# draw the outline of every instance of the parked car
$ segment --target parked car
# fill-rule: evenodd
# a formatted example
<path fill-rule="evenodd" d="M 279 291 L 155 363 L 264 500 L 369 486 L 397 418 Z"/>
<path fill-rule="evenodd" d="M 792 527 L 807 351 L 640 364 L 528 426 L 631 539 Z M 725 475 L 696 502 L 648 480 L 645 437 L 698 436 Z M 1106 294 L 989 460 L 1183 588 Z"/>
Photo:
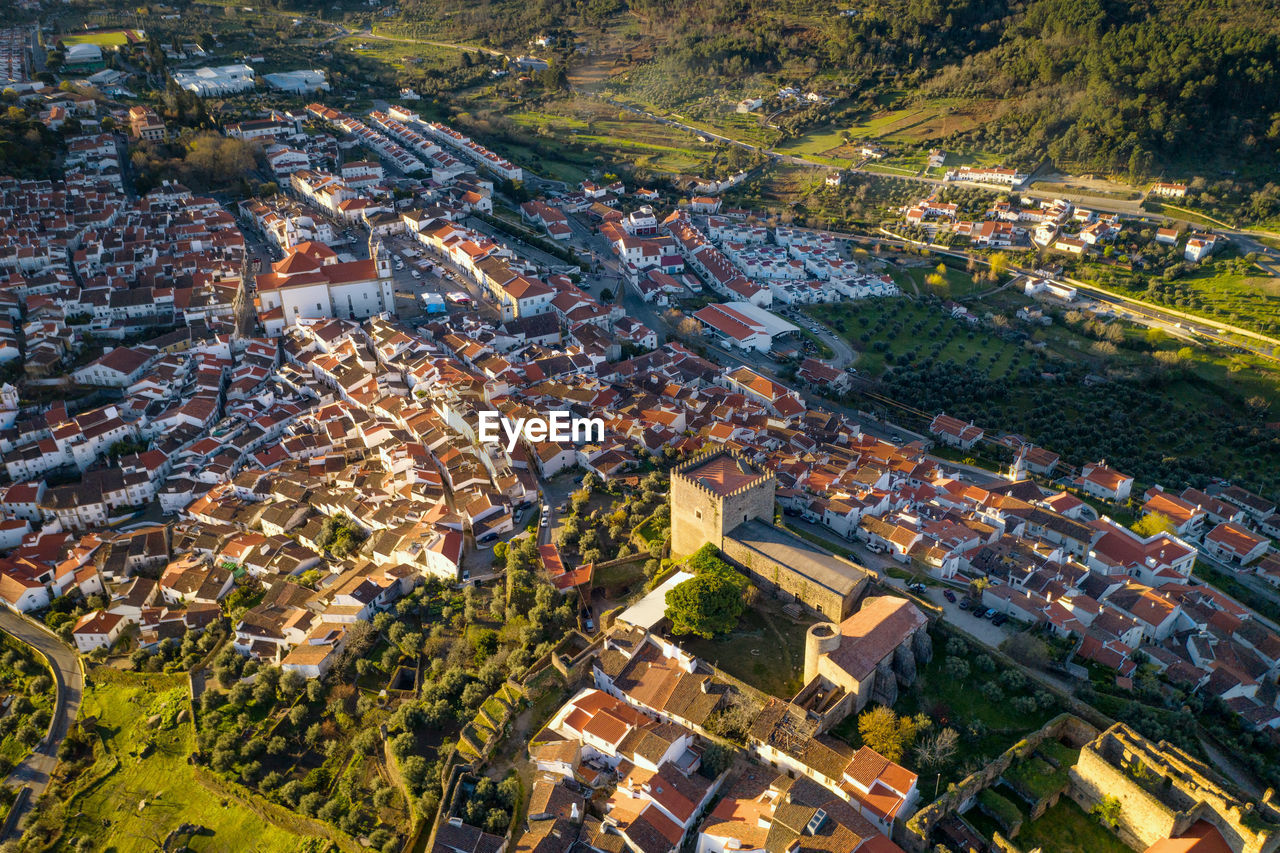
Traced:
<path fill-rule="evenodd" d="M 961 601 L 959 606 L 961 610 L 969 610 L 973 604 L 967 599 Z"/>
<path fill-rule="evenodd" d="M 918 582 L 914 582 L 907 585 L 907 589 L 922 595 L 926 590 L 925 584 Z"/>
<path fill-rule="evenodd" d="M 950 590 L 945 590 L 943 594 L 946 600 L 951 603 L 956 603 L 957 598 L 954 592 Z"/>
<path fill-rule="evenodd" d="M 979 616 L 984 619 L 989 619 L 996 615 L 998 612 L 991 608 L 983 608 Z"/>
<path fill-rule="evenodd" d="M 996 613 L 991 620 L 993 625 L 998 626 L 1002 625 L 1008 621 L 1009 617 L 1004 613 Z"/>
<path fill-rule="evenodd" d="M 410 271 L 411 276 L 415 279 L 421 279 L 421 274 L 418 270 L 414 269 Z"/>
<path fill-rule="evenodd" d="M 484 534 L 477 541 L 482 544 L 492 542 L 498 538 L 498 534 L 495 530 Z"/>

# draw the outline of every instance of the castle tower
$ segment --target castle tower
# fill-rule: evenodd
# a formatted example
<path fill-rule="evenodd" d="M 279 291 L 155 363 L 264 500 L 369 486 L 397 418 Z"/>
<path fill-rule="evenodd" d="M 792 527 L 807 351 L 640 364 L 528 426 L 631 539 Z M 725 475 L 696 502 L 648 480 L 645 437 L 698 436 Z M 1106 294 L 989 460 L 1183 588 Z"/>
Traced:
<path fill-rule="evenodd" d="M 756 465 L 738 453 L 725 450 L 716 450 L 686 462 L 672 470 L 670 481 L 672 533 L 672 556 L 688 555 L 708 542 L 722 548 L 725 535 L 741 524 L 752 519 L 759 519 L 771 524 L 773 520 L 776 479 L 772 473 Z"/>
<path fill-rule="evenodd" d="M 833 652 L 840 647 L 842 637 L 839 627 L 832 622 L 820 622 L 810 626 L 806 633 L 805 648 L 804 681 L 806 685 L 818 674 L 819 662 L 820 658 Z"/>

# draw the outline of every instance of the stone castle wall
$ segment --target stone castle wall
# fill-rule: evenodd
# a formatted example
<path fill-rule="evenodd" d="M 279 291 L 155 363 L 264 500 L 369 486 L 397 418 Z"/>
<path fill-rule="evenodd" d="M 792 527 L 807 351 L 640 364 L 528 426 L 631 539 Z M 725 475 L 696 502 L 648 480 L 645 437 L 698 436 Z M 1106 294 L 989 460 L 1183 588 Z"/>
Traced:
<path fill-rule="evenodd" d="M 1205 765 L 1168 742 L 1154 744 L 1124 724 L 1118 722 L 1082 749 L 1079 762 L 1071 772 L 1072 785 L 1068 793 L 1086 812 L 1106 796 L 1114 796 L 1122 803 L 1117 834 L 1130 845 L 1142 850 L 1161 839 L 1180 836 L 1200 819 L 1215 825 L 1234 853 L 1271 853 L 1280 849 L 1280 811 L 1276 807 L 1273 791 L 1268 790 L 1260 803 L 1248 803 L 1223 787 Z"/>
<path fill-rule="evenodd" d="M 848 598 L 814 583 L 803 575 L 759 552 L 731 539 L 721 541 L 721 547 L 726 556 L 739 565 L 758 588 L 785 599 L 798 601 L 830 619 L 841 620 L 848 616 L 866 584 L 858 586 Z"/>

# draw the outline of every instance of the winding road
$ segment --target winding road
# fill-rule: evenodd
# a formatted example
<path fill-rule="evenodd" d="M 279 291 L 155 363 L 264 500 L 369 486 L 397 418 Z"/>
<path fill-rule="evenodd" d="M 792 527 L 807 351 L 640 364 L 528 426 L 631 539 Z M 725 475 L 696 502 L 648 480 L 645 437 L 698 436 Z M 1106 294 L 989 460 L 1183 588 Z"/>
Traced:
<path fill-rule="evenodd" d="M 57 762 L 57 751 L 78 714 L 83 687 L 83 679 L 76 652 L 46 628 L 5 608 L 0 608 L 0 629 L 41 652 L 52 662 L 56 693 L 53 722 L 49 734 L 35 750 L 15 768 L 5 781 L 13 787 L 28 786 L 31 794 L 26 800 L 19 817 L 10 833 L 11 838 L 20 837 L 23 824 L 37 799 L 44 793 Z M 0 843 L 9 839 L 0 837 Z"/>

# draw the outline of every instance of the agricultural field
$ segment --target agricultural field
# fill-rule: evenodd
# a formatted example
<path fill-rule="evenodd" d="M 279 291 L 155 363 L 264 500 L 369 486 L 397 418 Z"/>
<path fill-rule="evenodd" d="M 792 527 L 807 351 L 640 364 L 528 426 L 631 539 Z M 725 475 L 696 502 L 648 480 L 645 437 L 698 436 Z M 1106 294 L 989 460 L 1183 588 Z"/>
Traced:
<path fill-rule="evenodd" d="M 930 140 L 969 130 L 989 119 L 996 103 L 989 101 L 968 101 L 961 99 L 944 99 L 906 107 L 879 110 L 849 124 L 820 127 L 779 145 L 779 152 L 800 155 L 819 155 L 850 160 L 862 159 L 854 146 L 847 145 L 846 141 L 876 141 L 881 143 L 919 146 Z"/>
<path fill-rule="evenodd" d="M 509 105 L 494 111 L 488 98 L 475 101 L 475 111 L 465 111 L 453 117 L 453 123 L 484 139 L 495 148 L 523 163 L 537 173 L 576 184 L 592 172 L 606 172 L 631 166 L 637 175 L 662 175 L 730 173 L 740 168 L 746 155 L 739 150 L 699 141 L 695 135 L 681 129 L 669 127 L 601 101 L 577 96 Z"/>
<path fill-rule="evenodd" d="M 1260 270 L 1244 262 L 1232 263 L 1231 259 L 1219 258 L 1171 282 L 1152 282 L 1153 288 L 1159 290 L 1161 303 L 1195 314 L 1274 336 L 1280 333 L 1280 278 L 1259 274 Z"/>
<path fill-rule="evenodd" d="M 968 307 L 982 321 L 975 328 L 947 316 L 931 295 L 920 301 L 908 298 L 811 307 L 808 312 L 850 342 L 859 353 L 855 366 L 863 377 L 880 382 L 867 390 L 867 401 L 910 424 L 923 428 L 939 410 L 977 423 L 989 431 L 1020 433 L 1059 453 L 1071 466 L 1104 457 L 1136 476 L 1142 484 L 1202 485 L 1214 476 L 1226 476 L 1266 492 L 1280 484 L 1280 469 L 1271 432 L 1263 426 L 1280 394 L 1280 373 L 1256 357 L 1189 346 L 1184 342 L 1123 324 L 1092 321 L 1080 313 L 1049 309 L 1054 321 L 1050 326 L 1028 325 L 1012 315 L 1030 301 L 1007 289 L 968 300 Z"/>
<path fill-rule="evenodd" d="M 876 376 L 894 364 L 912 364 L 927 359 L 935 363 L 980 365 L 994 381 L 1009 380 L 1019 369 L 1031 367 L 1034 363 L 1032 355 L 1015 344 L 973 329 L 939 310 L 908 297 L 811 306 L 807 312 L 849 341 L 861 353 L 855 364 L 860 373 Z M 899 271 L 895 277 L 910 292 L 913 275 L 922 278 L 934 271 L 930 266 Z M 963 279 L 969 277 L 949 269 L 949 278 Z"/>
<path fill-rule="evenodd" d="M 436 67 L 457 67 L 463 51 L 459 49 L 411 41 L 393 36 L 371 36 L 349 37 L 338 40 L 337 44 L 351 50 L 361 56 L 381 61 L 395 69 L 402 70 L 411 67 L 429 68 Z"/>
<path fill-rule="evenodd" d="M 968 273 L 946 265 L 941 273 L 934 268 L 925 266 L 914 266 L 896 269 L 893 274 L 895 282 L 905 292 L 930 293 L 942 299 L 961 299 L 972 296 L 992 288 L 991 284 L 978 281 Z M 939 274 L 943 277 L 943 284 L 928 281 L 933 275 Z"/>

